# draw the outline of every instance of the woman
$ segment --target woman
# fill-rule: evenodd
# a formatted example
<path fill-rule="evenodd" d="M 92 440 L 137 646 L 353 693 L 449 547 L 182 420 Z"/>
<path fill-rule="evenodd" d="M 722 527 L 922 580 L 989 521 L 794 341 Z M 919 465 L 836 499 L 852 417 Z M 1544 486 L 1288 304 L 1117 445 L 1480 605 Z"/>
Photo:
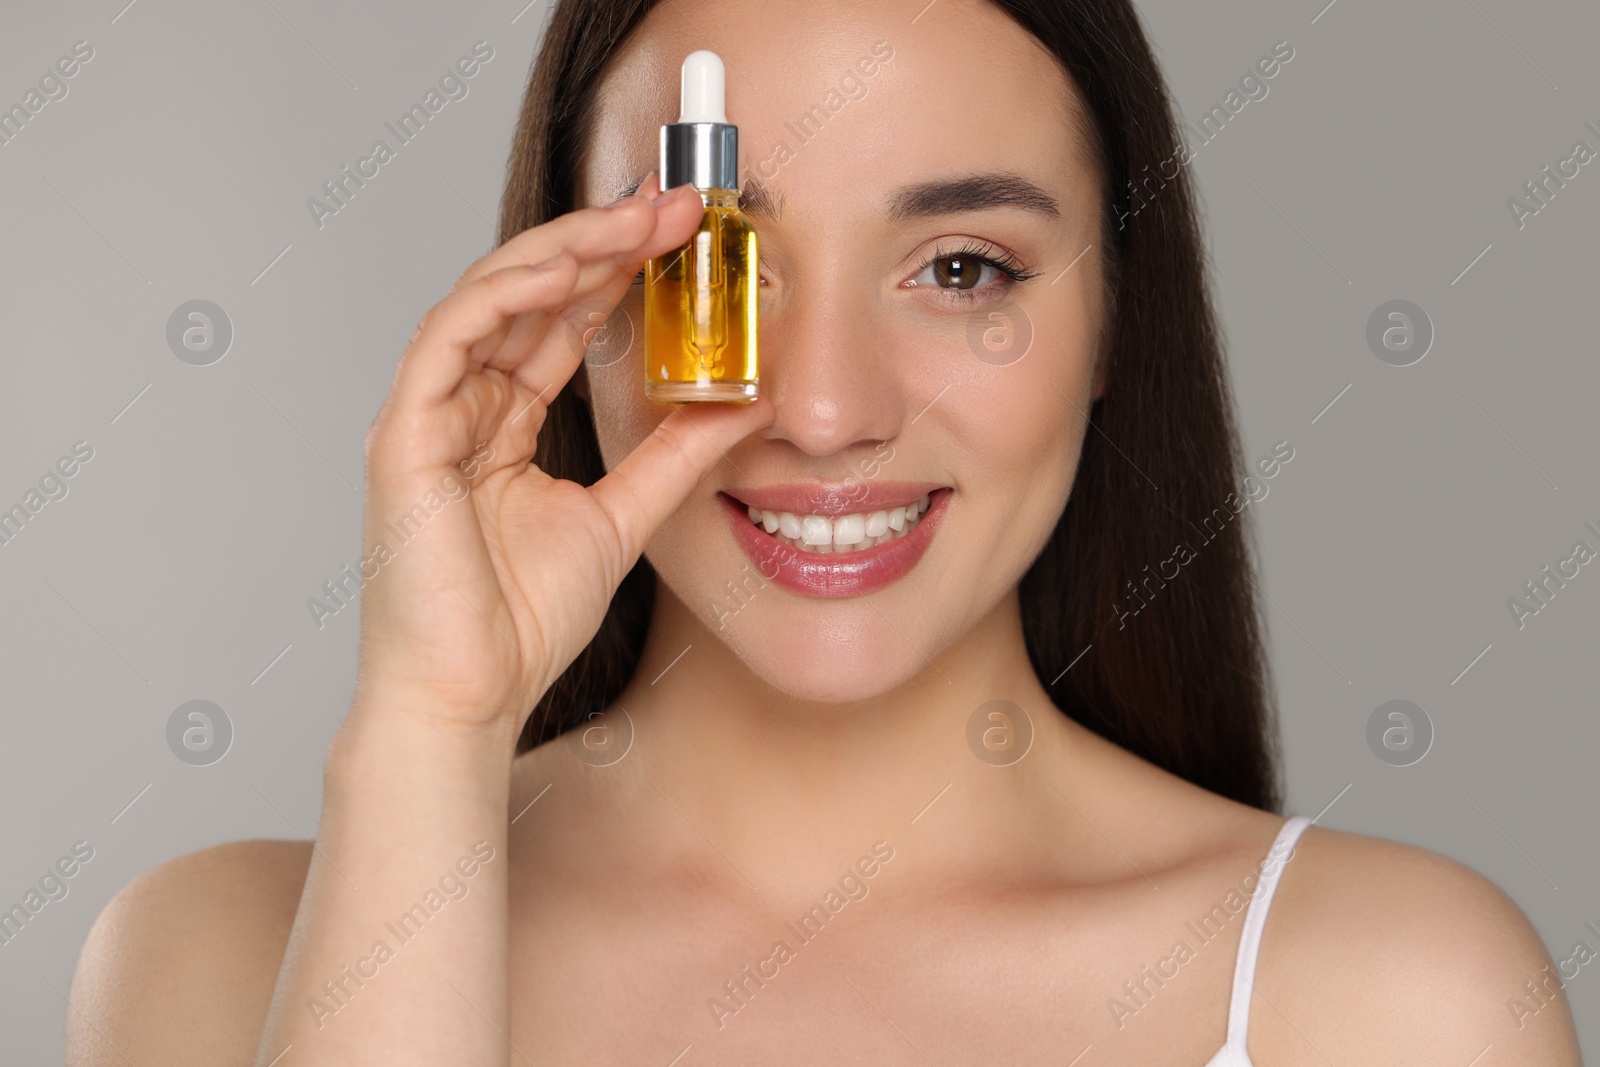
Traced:
<path fill-rule="evenodd" d="M 1149 46 L 1125 0 L 756 5 L 697 0 L 563 0 L 549 26 L 520 120 L 496 250 L 470 267 L 417 328 L 367 440 L 366 546 L 386 540 L 384 524 L 426 501 L 431 518 L 364 589 L 358 692 L 328 754 L 317 842 L 238 842 L 164 864 L 122 892 L 92 931 L 74 986 L 70 1063 L 442 1064 L 581 1063 L 1577 1064 L 1571 1020 L 1557 995 L 1530 1018 L 1507 1009 L 1550 960 L 1519 909 L 1483 878 L 1437 855 L 1280 818 L 1266 686 L 1238 501 L 1265 472 L 1238 456 L 1186 173 L 1149 181 L 1177 140 Z M 724 56 L 747 169 L 744 204 L 762 236 L 762 398 L 748 406 L 651 404 L 625 332 L 641 319 L 642 263 L 685 242 L 702 212 L 693 190 L 660 190 L 653 171 L 659 125 L 675 118 L 681 57 L 707 46 Z M 837 544 L 785 538 L 781 512 L 822 515 Z M 865 548 L 838 520 L 899 511 L 902 521 Z M 471 504 L 437 502 L 464 479 Z"/>

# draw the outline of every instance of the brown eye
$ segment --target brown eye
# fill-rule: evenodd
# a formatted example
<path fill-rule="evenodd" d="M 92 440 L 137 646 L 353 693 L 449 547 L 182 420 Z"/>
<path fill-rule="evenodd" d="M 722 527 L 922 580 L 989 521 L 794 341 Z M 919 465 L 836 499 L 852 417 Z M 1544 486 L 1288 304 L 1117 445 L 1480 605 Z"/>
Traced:
<path fill-rule="evenodd" d="M 969 256 L 947 256 L 936 259 L 932 265 L 935 282 L 940 288 L 970 289 L 978 284 L 985 261 Z"/>
<path fill-rule="evenodd" d="M 903 284 L 907 288 L 921 287 L 945 294 L 944 300 L 964 303 L 975 300 L 1002 299 L 1017 284 L 1035 277 L 1037 272 L 1028 269 L 1008 251 L 987 246 L 949 248 L 945 246 L 921 261 L 917 275 Z"/>

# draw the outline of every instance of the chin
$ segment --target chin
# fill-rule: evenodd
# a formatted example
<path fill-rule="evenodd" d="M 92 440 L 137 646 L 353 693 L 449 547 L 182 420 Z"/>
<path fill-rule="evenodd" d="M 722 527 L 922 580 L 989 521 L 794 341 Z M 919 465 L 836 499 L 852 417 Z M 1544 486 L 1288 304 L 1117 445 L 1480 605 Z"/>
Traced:
<path fill-rule="evenodd" d="M 859 598 L 816 600 L 795 596 L 773 582 L 736 584 L 719 580 L 721 572 L 705 573 L 705 560 L 688 561 L 675 558 L 652 563 L 662 584 L 704 628 L 710 639 L 721 643 L 753 677 L 794 699 L 824 703 L 845 703 L 872 699 L 890 691 L 927 669 L 928 660 L 942 645 L 936 634 L 886 624 L 881 610 L 893 610 L 886 602 L 881 609 Z M 681 567 L 685 564 L 695 572 L 686 575 Z"/>
<path fill-rule="evenodd" d="M 741 630 L 717 634 L 753 675 L 793 699 L 828 704 L 842 704 L 872 700 L 906 683 L 927 667 L 927 661 L 900 636 L 882 625 L 882 619 L 868 606 L 871 617 L 844 632 L 829 634 L 824 626 L 790 626 L 773 619 L 748 619 Z"/>

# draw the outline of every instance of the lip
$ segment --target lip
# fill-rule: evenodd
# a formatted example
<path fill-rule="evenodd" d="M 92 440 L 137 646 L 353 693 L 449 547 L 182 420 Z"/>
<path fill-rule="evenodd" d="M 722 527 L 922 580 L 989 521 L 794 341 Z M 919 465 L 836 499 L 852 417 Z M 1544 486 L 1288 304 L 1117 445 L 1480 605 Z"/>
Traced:
<path fill-rule="evenodd" d="M 943 518 L 951 490 L 934 482 L 912 492 L 920 483 L 889 483 L 869 487 L 869 491 L 835 514 L 884 509 L 883 501 L 893 508 L 930 492 L 930 507 L 908 534 L 877 546 L 844 554 L 814 554 L 795 549 L 768 535 L 749 519 L 747 505 L 794 512 L 793 506 L 754 503 L 754 498 L 807 506 L 816 487 L 772 486 L 759 490 L 740 490 L 739 498 L 726 491 L 717 494 L 737 543 L 764 578 L 796 594 L 817 598 L 840 598 L 867 595 L 889 586 L 909 572 L 926 552 Z M 796 514 L 826 514 L 815 509 Z"/>

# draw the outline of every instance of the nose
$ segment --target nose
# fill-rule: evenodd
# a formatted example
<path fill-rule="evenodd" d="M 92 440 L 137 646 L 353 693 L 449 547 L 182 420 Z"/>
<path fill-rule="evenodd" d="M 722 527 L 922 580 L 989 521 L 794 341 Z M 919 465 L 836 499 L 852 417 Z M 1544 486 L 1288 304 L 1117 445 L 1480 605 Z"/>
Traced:
<path fill-rule="evenodd" d="M 810 457 L 837 454 L 858 443 L 874 443 L 894 438 L 904 426 L 908 402 L 901 368 L 893 357 L 895 346 L 885 343 L 879 310 L 860 279 L 851 280 L 836 270 L 832 281 L 809 272 L 792 276 L 792 281 L 777 291 L 763 291 L 759 327 L 759 373 L 762 392 L 773 401 L 777 413 L 774 421 L 757 433 L 765 439 L 787 441 Z"/>

